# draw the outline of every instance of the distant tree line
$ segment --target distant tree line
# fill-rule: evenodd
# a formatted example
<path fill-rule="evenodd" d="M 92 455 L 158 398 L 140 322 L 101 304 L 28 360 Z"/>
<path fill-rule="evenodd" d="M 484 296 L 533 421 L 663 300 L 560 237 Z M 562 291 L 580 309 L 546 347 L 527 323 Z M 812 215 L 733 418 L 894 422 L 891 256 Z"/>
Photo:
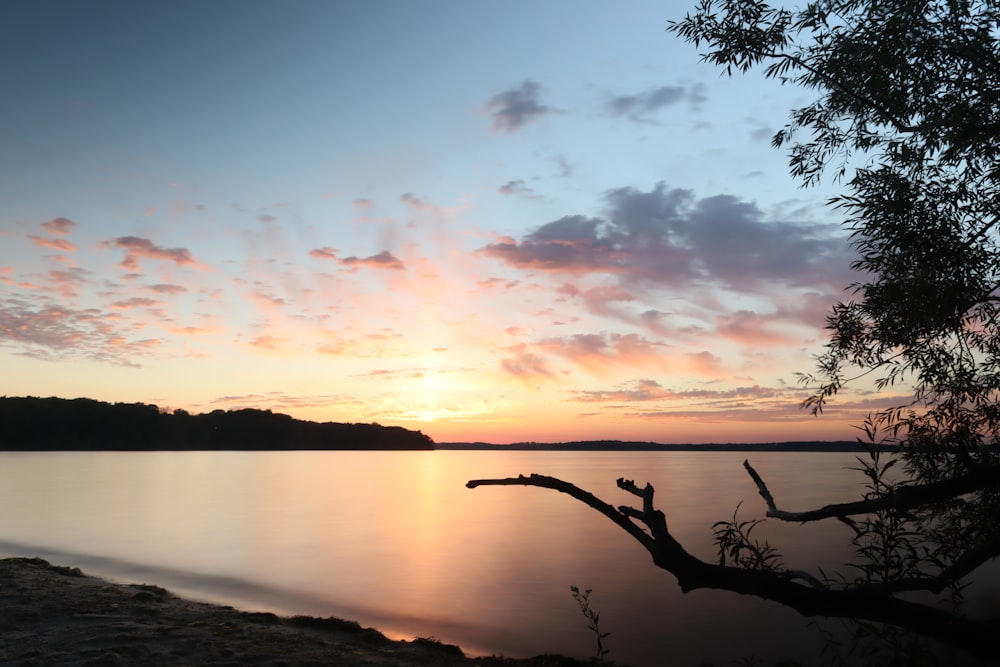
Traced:
<path fill-rule="evenodd" d="M 431 450 L 435 445 L 430 437 L 418 431 L 370 423 L 319 423 L 295 419 L 288 415 L 258 409 L 218 410 L 201 414 L 192 414 L 180 409 L 169 411 L 152 404 L 134 403 L 110 403 L 84 398 L 71 399 L 24 397 L 0 397 L 0 451 L 193 450 Z"/>
<path fill-rule="evenodd" d="M 502 445 L 480 442 L 435 443 L 435 448 L 441 450 L 486 450 L 571 451 L 626 451 L 671 452 L 764 452 L 768 451 L 789 452 L 849 452 L 856 453 L 866 451 L 855 441 L 796 441 L 761 443 L 664 444 L 652 442 L 611 440 L 591 441 L 543 442 L 522 442 Z"/>

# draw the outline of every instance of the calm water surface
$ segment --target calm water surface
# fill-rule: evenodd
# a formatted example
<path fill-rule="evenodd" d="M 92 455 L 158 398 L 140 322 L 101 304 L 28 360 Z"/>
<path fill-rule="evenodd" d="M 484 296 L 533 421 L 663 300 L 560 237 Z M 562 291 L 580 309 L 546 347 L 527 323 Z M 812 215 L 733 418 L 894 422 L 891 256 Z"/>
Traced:
<path fill-rule="evenodd" d="M 780 606 L 723 592 L 697 591 L 683 595 L 670 575 L 652 565 L 647 553 L 607 519 L 567 496 L 549 490 L 519 487 L 464 488 L 468 479 L 538 473 L 562 477 L 616 505 L 638 500 L 615 487 L 618 476 L 652 483 L 672 533 L 698 557 L 713 559 L 711 523 L 730 517 L 740 500 L 745 518 L 763 516 L 763 505 L 741 465 L 744 453 L 498 452 L 242 452 L 0 453 L 0 553 L 39 556 L 113 579 L 154 583 L 191 598 L 228 603 L 243 609 L 349 617 L 398 638 L 423 636 L 461 645 L 467 653 L 524 656 L 554 652 L 586 657 L 594 654 L 594 639 L 569 592 L 570 585 L 594 589 L 590 602 L 600 613 L 612 659 L 637 666 L 723 664 L 751 656 L 815 661 L 819 635 L 806 620 Z M 847 469 L 855 460 L 850 454 L 754 453 L 749 456 L 782 507 L 803 509 L 858 496 L 860 475 Z M 835 569 L 848 559 L 845 528 L 837 522 L 802 527 L 768 521 L 759 531 L 781 549 L 789 566 L 812 569 L 815 562 Z"/>

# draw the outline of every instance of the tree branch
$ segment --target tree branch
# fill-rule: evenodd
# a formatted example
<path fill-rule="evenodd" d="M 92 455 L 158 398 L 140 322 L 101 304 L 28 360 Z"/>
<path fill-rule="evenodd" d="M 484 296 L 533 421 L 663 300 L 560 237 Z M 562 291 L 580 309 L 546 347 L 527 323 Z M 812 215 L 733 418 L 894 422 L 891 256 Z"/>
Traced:
<path fill-rule="evenodd" d="M 639 542 L 651 554 L 654 564 L 674 575 L 683 592 L 704 588 L 724 590 L 754 596 L 787 606 L 806 616 L 823 616 L 867 620 L 895 625 L 964 649 L 979 657 L 991 657 L 995 651 L 994 639 L 1000 631 L 1000 621 L 968 619 L 931 606 L 899 599 L 879 588 L 863 585 L 832 589 L 824 586 L 813 577 L 796 571 L 751 570 L 707 563 L 691 555 L 669 532 L 664 514 L 653 506 L 653 487 L 649 484 L 640 490 L 632 480 L 618 479 L 618 487 L 643 499 L 643 510 L 627 507 L 616 508 L 571 483 L 549 476 L 533 474 L 509 478 L 469 480 L 467 488 L 483 486 L 531 486 L 555 490 L 568 495 L 603 514 Z M 809 586 L 796 583 L 796 579 L 805 579 Z"/>
<path fill-rule="evenodd" d="M 889 509 L 902 510 L 943 501 L 980 490 L 1000 487 L 1000 465 L 981 466 L 964 475 L 937 482 L 899 487 L 881 497 L 853 502 L 827 505 L 817 509 L 797 512 L 778 509 L 774 500 L 764 481 L 746 459 L 743 465 L 755 483 L 768 508 L 766 516 L 789 522 L 809 522 L 829 518 L 845 519 L 851 515 L 866 514 Z"/>

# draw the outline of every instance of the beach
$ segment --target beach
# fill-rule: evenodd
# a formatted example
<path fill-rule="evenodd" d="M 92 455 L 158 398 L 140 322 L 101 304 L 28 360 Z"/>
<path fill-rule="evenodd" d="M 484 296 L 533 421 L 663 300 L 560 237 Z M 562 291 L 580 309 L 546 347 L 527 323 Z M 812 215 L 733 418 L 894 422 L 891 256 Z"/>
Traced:
<path fill-rule="evenodd" d="M 90 576 L 71 566 L 55 565 L 38 558 L 11 558 L 0 560 L 0 663 L 7 665 L 94 665 L 205 666 L 302 665 L 333 666 L 370 665 L 388 667 L 407 665 L 522 665 L 528 667 L 553 667 L 583 665 L 588 663 L 560 656 L 539 656 L 528 659 L 465 656 L 459 647 L 427 639 L 392 641 L 373 628 L 364 628 L 355 622 L 334 618 L 286 617 L 182 599 L 152 583 L 117 583 Z"/>

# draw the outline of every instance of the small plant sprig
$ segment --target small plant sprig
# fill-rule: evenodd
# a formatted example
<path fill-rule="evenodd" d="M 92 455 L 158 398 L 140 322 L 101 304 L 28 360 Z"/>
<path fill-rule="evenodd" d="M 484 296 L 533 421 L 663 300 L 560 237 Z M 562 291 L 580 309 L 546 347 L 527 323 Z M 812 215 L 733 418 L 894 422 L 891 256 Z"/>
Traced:
<path fill-rule="evenodd" d="M 713 526 L 715 543 L 718 549 L 720 565 L 726 565 L 728 560 L 733 566 L 747 569 L 777 571 L 782 569 L 781 554 L 766 541 L 762 542 L 750 536 L 756 526 L 763 523 L 763 518 L 739 522 L 737 515 L 742 503 L 741 501 L 734 511 L 732 521 L 717 521 Z"/>
<path fill-rule="evenodd" d="M 600 614 L 590 607 L 589 597 L 593 589 L 587 589 L 582 592 L 576 585 L 570 587 L 573 597 L 577 602 L 582 613 L 588 621 L 588 629 L 595 633 L 596 637 L 596 660 L 600 663 L 605 663 L 605 658 L 611 651 L 604 647 L 603 640 L 607 638 L 610 634 L 609 632 L 602 633 L 599 626 Z"/>

